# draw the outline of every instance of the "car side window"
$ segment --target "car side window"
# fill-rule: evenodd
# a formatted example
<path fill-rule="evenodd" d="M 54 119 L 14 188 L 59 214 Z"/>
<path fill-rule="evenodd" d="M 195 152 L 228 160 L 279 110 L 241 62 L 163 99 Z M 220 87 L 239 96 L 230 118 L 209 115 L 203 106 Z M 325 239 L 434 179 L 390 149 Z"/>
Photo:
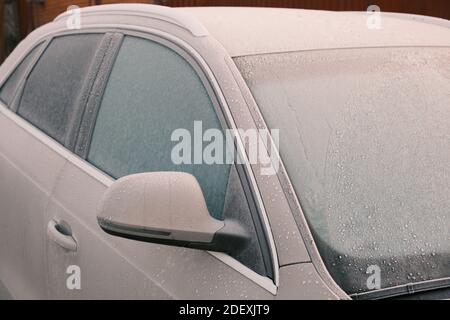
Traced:
<path fill-rule="evenodd" d="M 259 241 L 255 229 L 248 203 L 235 166 L 230 164 L 184 163 L 180 164 L 173 161 L 172 152 L 178 141 L 172 141 L 172 135 L 178 128 L 190 133 L 192 144 L 199 142 L 193 137 L 197 134 L 194 129 L 200 125 L 202 132 L 211 129 L 224 131 L 207 90 L 201 79 L 191 64 L 175 51 L 159 43 L 145 39 L 132 36 L 125 36 L 109 78 L 98 113 L 87 158 L 88 161 L 113 177 L 117 178 L 136 173 L 162 171 L 179 171 L 191 173 L 197 178 L 201 186 L 210 214 L 219 219 L 233 217 L 244 223 L 252 235 L 253 243 L 235 258 L 260 274 L 266 273 Z M 200 149 L 208 144 L 200 141 Z M 196 147 L 192 146 L 192 160 Z"/>
<path fill-rule="evenodd" d="M 194 122 L 201 123 L 203 131 L 210 129 L 221 129 L 221 125 L 205 88 L 193 68 L 177 53 L 158 43 L 135 37 L 125 37 L 103 97 L 92 139 L 88 160 L 115 178 L 135 173 L 157 171 L 186 171 L 196 176 L 204 192 L 209 211 L 217 218 L 221 218 L 230 165 L 184 164 L 175 164 L 171 157 L 173 148 L 177 144 L 171 141 L 172 133 L 178 129 L 187 129 L 194 139 Z"/>
<path fill-rule="evenodd" d="M 53 39 L 31 72 L 26 82 L 17 112 L 21 116 L 59 142 L 63 145 L 69 130 L 70 121 L 79 103 L 78 99 L 89 71 L 90 66 L 103 35 L 99 34 L 81 34 L 64 36 Z"/>
<path fill-rule="evenodd" d="M 20 84 L 39 51 L 43 44 L 41 43 L 32 49 L 21 62 L 15 70 L 11 74 L 6 81 L 2 87 L 0 93 L 0 98 L 8 107 L 13 101 L 13 99 Z"/>

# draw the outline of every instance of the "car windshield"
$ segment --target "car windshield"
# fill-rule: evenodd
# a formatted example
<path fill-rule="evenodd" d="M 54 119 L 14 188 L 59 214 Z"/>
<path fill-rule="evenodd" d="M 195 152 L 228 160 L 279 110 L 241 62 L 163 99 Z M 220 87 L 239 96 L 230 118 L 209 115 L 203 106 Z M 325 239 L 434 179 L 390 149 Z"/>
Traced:
<path fill-rule="evenodd" d="M 326 266 L 337 283 L 348 293 L 357 293 L 450 276 L 450 48 L 375 48 L 311 51 L 238 57 L 235 61 L 250 89 L 270 129 L 279 129 L 280 153 Z M 379 276 L 379 281 L 373 281 L 372 275 Z"/>

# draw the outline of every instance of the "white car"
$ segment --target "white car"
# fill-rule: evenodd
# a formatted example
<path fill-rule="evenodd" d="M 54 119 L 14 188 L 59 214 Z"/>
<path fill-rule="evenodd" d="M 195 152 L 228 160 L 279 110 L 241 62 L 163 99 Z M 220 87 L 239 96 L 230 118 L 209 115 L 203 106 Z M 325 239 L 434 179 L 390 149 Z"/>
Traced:
<path fill-rule="evenodd" d="M 311 299 L 448 298 L 450 281 L 450 23 L 446 20 L 399 14 L 380 14 L 378 24 L 371 24 L 367 13 L 245 8 L 169 8 L 147 5 L 105 5 L 70 11 L 31 33 L 0 67 L 0 298 L 9 299 Z M 232 148 L 243 161 L 227 163 L 183 162 L 173 161 L 174 147 L 179 139 L 176 129 L 195 139 L 200 122 L 200 150 L 213 140 L 204 130 L 239 132 Z M 251 161 L 247 132 L 269 132 L 273 134 L 259 146 L 259 152 L 270 156 L 270 162 Z"/>

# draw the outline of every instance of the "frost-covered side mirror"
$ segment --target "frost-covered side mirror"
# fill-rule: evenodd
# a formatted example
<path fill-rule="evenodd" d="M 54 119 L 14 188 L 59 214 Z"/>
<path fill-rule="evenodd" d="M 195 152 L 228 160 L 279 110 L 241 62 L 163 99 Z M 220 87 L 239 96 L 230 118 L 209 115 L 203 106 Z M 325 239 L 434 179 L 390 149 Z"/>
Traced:
<path fill-rule="evenodd" d="M 195 177 L 187 173 L 177 172 L 155 172 L 126 176 L 116 181 L 105 193 L 101 201 L 97 217 L 100 227 L 106 232 L 112 235 L 142 241 L 205 250 L 224 252 L 232 254 L 246 246 L 249 240 L 247 233 L 236 221 L 230 220 L 221 221 L 212 217 L 208 211 L 202 191 Z"/>

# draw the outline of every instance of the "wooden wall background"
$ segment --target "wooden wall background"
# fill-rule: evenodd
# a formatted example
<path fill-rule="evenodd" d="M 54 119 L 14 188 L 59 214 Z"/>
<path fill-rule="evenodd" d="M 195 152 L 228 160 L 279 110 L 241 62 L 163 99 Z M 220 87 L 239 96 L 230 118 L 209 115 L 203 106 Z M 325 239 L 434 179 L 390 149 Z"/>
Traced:
<path fill-rule="evenodd" d="M 369 6 L 373 4 L 378 5 L 382 11 L 386 11 L 410 13 L 428 15 L 450 19 L 450 0 L 45 0 L 43 4 L 33 3 L 28 0 L 12 0 L 17 2 L 20 10 L 21 28 L 28 31 L 33 28 L 48 22 L 60 13 L 66 10 L 69 5 L 77 5 L 81 7 L 97 4 L 103 4 L 125 2 L 153 3 L 157 4 L 177 7 L 182 6 L 244 6 L 277 7 L 331 10 L 345 11 L 349 10 L 366 11 Z"/>
<path fill-rule="evenodd" d="M 450 0 L 276 0 L 187 0 L 168 0 L 159 2 L 164 2 L 170 6 L 253 6 L 276 7 L 315 9 L 327 10 L 350 11 L 356 10 L 359 11 L 366 11 L 369 6 L 374 4 L 379 6 L 382 11 L 399 12 L 428 15 L 450 19 Z"/>

